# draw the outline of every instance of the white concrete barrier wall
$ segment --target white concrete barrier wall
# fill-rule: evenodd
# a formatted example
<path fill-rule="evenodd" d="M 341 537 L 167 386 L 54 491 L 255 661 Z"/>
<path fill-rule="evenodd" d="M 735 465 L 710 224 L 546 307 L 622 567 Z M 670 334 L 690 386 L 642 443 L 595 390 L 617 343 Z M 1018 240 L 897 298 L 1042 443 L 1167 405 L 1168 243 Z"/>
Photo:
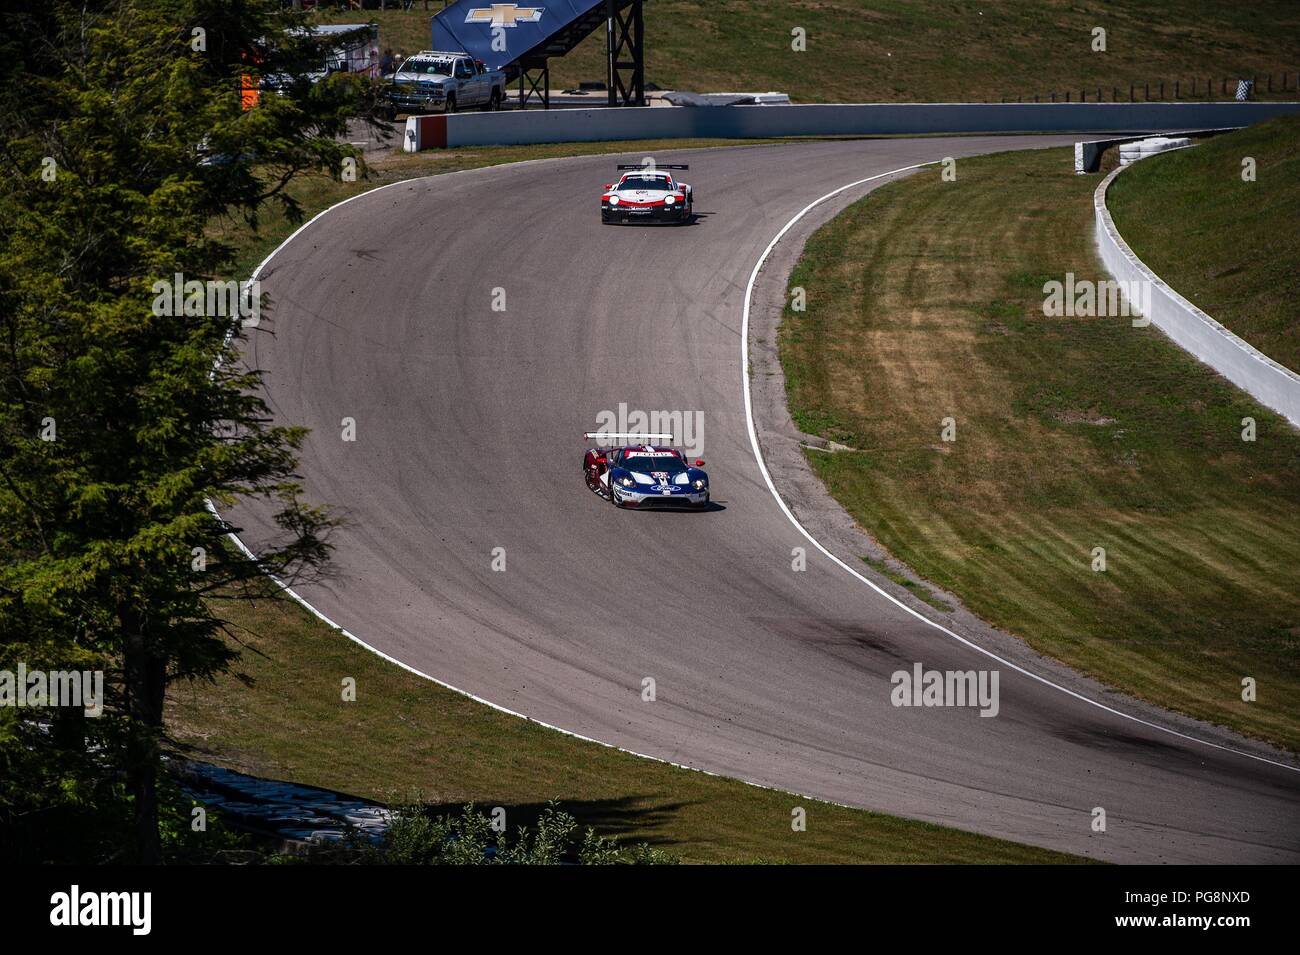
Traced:
<path fill-rule="evenodd" d="M 1098 171 L 1102 154 L 1110 147 L 1136 141 L 1145 137 L 1146 134 L 1131 135 L 1095 140 L 1076 142 L 1074 147 L 1075 151 L 1075 170 L 1079 175 Z M 1169 130 L 1170 133 L 1185 136 L 1202 136 L 1215 135 L 1231 131 L 1241 127 L 1218 127 L 1206 129 Z"/>
<path fill-rule="evenodd" d="M 1276 362 L 1234 334 L 1168 286 L 1137 257 L 1116 229 L 1105 202 L 1107 189 L 1122 168 L 1108 175 L 1097 188 L 1094 197 L 1096 236 L 1102 262 L 1115 278 L 1122 283 L 1147 282 L 1151 287 L 1149 315 L 1150 321 L 1177 344 L 1249 394 L 1262 404 L 1287 418 L 1294 425 L 1300 428 L 1300 376 Z"/>
<path fill-rule="evenodd" d="M 1212 103 L 915 104 L 858 104 L 526 110 L 430 117 L 436 130 L 420 148 L 444 144 L 450 148 L 473 145 L 676 138 L 764 138 L 768 137 L 890 134 L 1181 130 L 1249 125 L 1279 115 L 1300 113 L 1300 103 Z"/>

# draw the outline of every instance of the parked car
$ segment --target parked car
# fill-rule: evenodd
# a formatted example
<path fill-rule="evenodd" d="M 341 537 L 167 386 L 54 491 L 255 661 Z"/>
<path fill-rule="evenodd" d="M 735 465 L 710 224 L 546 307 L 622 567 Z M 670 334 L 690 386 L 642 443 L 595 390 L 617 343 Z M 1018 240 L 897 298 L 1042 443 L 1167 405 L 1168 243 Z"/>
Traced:
<path fill-rule="evenodd" d="M 390 119 L 401 113 L 455 112 L 460 109 L 474 107 L 484 110 L 498 109 L 504 101 L 506 78 L 501 70 L 488 70 L 482 62 L 466 54 L 432 51 L 422 51 L 406 59 L 395 72 L 387 92 L 388 111 Z"/>

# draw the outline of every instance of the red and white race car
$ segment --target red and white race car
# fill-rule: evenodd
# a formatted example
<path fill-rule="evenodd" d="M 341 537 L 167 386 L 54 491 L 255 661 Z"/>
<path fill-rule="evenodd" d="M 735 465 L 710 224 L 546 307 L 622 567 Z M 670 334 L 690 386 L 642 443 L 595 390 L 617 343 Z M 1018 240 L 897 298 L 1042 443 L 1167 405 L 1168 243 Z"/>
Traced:
<path fill-rule="evenodd" d="M 583 437 L 598 444 L 585 452 L 583 467 L 588 489 L 619 507 L 679 507 L 708 508 L 710 495 L 708 474 L 701 469 L 705 462 L 697 459 L 692 466 L 682 452 L 666 445 L 673 440 L 672 435 L 617 432 L 586 432 Z"/>
<path fill-rule="evenodd" d="M 653 166 L 648 165 L 618 165 L 617 170 L 624 171 L 617 183 L 605 183 L 601 201 L 601 217 L 603 223 L 654 222 L 669 222 L 679 224 L 690 222 L 693 216 L 693 188 L 677 179 L 669 170 L 687 170 L 689 165 L 671 165 Z"/>

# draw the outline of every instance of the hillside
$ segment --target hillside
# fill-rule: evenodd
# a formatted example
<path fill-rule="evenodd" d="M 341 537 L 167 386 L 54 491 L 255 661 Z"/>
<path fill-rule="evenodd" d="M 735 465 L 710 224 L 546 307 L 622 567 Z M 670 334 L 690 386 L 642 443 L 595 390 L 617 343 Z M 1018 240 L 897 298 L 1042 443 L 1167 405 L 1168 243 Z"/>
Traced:
<path fill-rule="evenodd" d="M 647 80 L 662 88 L 707 91 L 787 91 L 796 101 L 983 101 L 1071 90 L 1074 98 L 1086 87 L 1092 100 L 1099 85 L 1108 100 L 1117 86 L 1127 95 L 1128 85 L 1151 83 L 1153 99 L 1164 80 L 1166 98 L 1173 98 L 1173 82 L 1180 79 L 1185 99 L 1194 75 L 1201 95 L 1209 77 L 1218 92 L 1222 78 L 1259 75 L 1263 87 L 1271 70 L 1279 97 L 1283 70 L 1289 70 L 1287 98 L 1294 98 L 1300 59 L 1300 5 L 1282 0 L 1261 0 L 1248 8 L 1207 0 L 1117 0 L 1107 3 L 1072 0 L 953 0 L 921 3 L 910 0 L 646 0 Z M 329 23 L 375 19 L 381 27 L 381 46 L 412 53 L 429 45 L 428 13 L 418 8 L 411 11 L 355 11 L 322 15 Z M 553 90 L 605 78 L 605 36 L 598 30 L 567 57 L 551 61 Z M 807 52 L 791 51 L 792 30 L 806 30 Z M 1092 52 L 1092 29 L 1106 29 L 1106 52 Z"/>
<path fill-rule="evenodd" d="M 1293 370 L 1300 370 L 1300 315 L 1295 304 L 1300 297 L 1300 235 L 1294 226 L 1300 219 L 1300 117 L 1287 117 L 1211 139 L 1196 147 L 1140 162 L 1115 180 L 1108 193 L 1108 204 L 1118 229 L 1139 257 L 1173 288 L 1265 354 Z M 1244 158 L 1255 160 L 1255 181 L 1242 180 Z"/>

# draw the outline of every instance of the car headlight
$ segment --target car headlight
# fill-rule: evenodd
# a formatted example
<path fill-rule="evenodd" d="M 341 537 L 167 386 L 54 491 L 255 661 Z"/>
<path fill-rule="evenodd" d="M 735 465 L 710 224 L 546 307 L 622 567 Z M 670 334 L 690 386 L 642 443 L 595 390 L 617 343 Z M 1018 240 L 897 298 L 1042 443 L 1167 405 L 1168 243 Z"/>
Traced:
<path fill-rule="evenodd" d="M 615 195 L 611 195 L 608 201 L 610 205 L 615 205 L 619 204 L 619 197 Z"/>
<path fill-rule="evenodd" d="M 617 479 L 619 484 L 627 488 L 633 487 L 636 483 L 630 475 L 623 475 Z"/>
<path fill-rule="evenodd" d="M 676 200 L 674 196 L 670 195 L 665 198 L 665 204 L 670 206 L 674 204 Z"/>
<path fill-rule="evenodd" d="M 691 482 L 696 491 L 703 491 L 707 485 L 707 481 L 702 478 L 698 478 Z"/>

